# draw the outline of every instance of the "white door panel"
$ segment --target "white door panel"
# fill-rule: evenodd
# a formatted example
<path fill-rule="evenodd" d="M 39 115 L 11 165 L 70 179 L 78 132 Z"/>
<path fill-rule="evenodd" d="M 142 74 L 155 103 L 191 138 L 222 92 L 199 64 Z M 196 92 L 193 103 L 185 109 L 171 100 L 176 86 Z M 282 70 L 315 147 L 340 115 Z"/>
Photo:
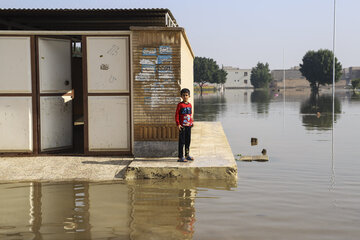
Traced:
<path fill-rule="evenodd" d="M 33 134 L 32 97 L 0 97 L 0 151 L 11 152 L 20 152 L 25 151 L 29 152 L 33 150 Z"/>
<path fill-rule="evenodd" d="M 41 151 L 61 149 L 71 147 L 73 143 L 72 132 L 72 106 L 71 102 L 64 103 L 64 99 L 60 96 L 52 97 L 41 97 L 40 101 L 40 105 L 41 143 Z"/>
<path fill-rule="evenodd" d="M 88 75 L 88 92 L 129 92 L 129 53 L 128 38 L 122 37 L 87 37 L 87 42 Z"/>
<path fill-rule="evenodd" d="M 112 150 L 129 150 L 129 141 L 128 141 L 130 132 L 129 115 L 129 100 L 127 96 L 91 96 L 88 98 L 89 120 L 89 150 L 97 151 Z"/>
<path fill-rule="evenodd" d="M 39 64 L 40 86 L 40 93 L 59 92 L 63 92 L 67 90 L 71 90 L 72 85 L 71 82 L 71 41 L 66 39 L 61 39 L 39 38 Z"/>
<path fill-rule="evenodd" d="M 30 41 L 30 37 L 0 37 L 0 92 L 5 93 L 31 93 L 31 56 Z"/>
<path fill-rule="evenodd" d="M 130 113 L 130 97 L 129 74 L 129 66 L 130 62 L 129 55 L 129 38 L 116 36 L 112 37 L 97 37 L 86 37 L 87 65 L 87 80 L 88 92 L 84 94 L 97 93 L 97 96 L 88 96 L 88 122 L 87 126 L 88 136 L 88 151 L 130 151 L 130 136 L 131 132 Z M 105 95 L 111 92 L 113 96 Z"/>
<path fill-rule="evenodd" d="M 72 101 L 67 102 L 60 96 L 45 96 L 41 94 L 58 93 L 65 93 L 72 88 L 71 75 L 71 41 L 67 39 L 38 38 L 39 60 L 39 74 L 40 92 L 40 125 L 41 151 L 46 151 L 71 148 L 73 144 L 73 139 L 72 106 Z"/>
<path fill-rule="evenodd" d="M 13 95 L 0 96 L 0 152 L 33 152 L 33 130 L 32 91 L 31 53 L 31 38 L 24 36 L 0 36 L 0 93 L 9 93 Z M 29 96 L 20 96 L 17 94 L 23 94 L 25 93 Z"/>

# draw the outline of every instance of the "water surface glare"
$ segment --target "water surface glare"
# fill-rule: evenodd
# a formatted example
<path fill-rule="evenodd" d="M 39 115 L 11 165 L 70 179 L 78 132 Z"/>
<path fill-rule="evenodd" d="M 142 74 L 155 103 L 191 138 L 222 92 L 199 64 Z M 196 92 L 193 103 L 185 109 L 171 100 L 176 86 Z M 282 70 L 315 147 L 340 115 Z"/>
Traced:
<path fill-rule="evenodd" d="M 195 121 L 221 121 L 234 154 L 250 155 L 259 153 L 265 147 L 270 158 L 270 162 L 238 162 L 238 182 L 227 182 L 222 180 L 200 181 L 178 180 L 147 180 L 116 183 L 91 183 L 85 182 L 53 183 L 16 183 L 0 184 L 0 239 L 240 239 L 244 240 L 261 239 L 360 239 L 360 154 L 357 136 L 360 132 L 360 98 L 349 91 L 340 91 L 336 93 L 335 110 L 335 156 L 331 157 L 331 99 L 325 90 L 318 96 L 313 96 L 307 91 L 289 91 L 284 105 L 282 92 L 261 92 L 249 90 L 228 90 L 223 94 L 218 93 L 195 97 Z M 251 146 L 250 141 L 251 137 L 258 138 L 258 146 Z"/>

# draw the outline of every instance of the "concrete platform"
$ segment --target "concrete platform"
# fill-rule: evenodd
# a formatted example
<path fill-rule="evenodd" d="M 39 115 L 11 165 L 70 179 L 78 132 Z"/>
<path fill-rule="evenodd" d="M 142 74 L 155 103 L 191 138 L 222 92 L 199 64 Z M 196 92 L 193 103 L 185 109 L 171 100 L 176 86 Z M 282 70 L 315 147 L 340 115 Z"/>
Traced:
<path fill-rule="evenodd" d="M 127 166 L 134 158 L 121 158 L 99 157 L 90 157 L 46 156 L 42 156 L 40 157 L 5 157 L 0 158 L 0 182 L 39 181 L 111 181 L 122 180 Z"/>
<path fill-rule="evenodd" d="M 195 162 L 185 163 L 178 163 L 176 158 L 159 158 L 155 159 L 145 158 L 141 159 L 114 157 L 50 156 L 26 157 L 0 157 L 0 182 L 39 181 L 117 181 L 127 179 L 158 179 L 173 178 L 196 179 L 226 179 L 237 180 L 237 166 L 232 152 L 220 123 L 212 122 L 197 122 L 192 131 L 192 140 L 190 152 L 195 159 Z"/>
<path fill-rule="evenodd" d="M 165 178 L 176 178 L 199 179 L 222 179 L 237 178 L 237 167 L 234 156 L 232 152 L 220 122 L 196 122 L 192 130 L 192 134 L 190 150 L 190 155 L 194 157 L 196 161 L 184 163 L 177 162 L 177 158 L 161 159 L 151 159 L 147 158 L 141 159 L 136 159 L 127 167 L 125 178 L 128 179 L 142 179 Z"/>

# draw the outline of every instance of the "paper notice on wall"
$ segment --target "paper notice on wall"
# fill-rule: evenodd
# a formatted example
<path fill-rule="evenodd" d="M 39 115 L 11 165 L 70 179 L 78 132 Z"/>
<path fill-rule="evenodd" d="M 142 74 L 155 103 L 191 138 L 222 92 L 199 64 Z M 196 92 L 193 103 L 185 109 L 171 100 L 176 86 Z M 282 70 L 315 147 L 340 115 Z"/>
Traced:
<path fill-rule="evenodd" d="M 159 64 L 168 63 L 172 63 L 172 56 L 170 55 L 161 55 L 157 56 L 157 63 Z"/>
<path fill-rule="evenodd" d="M 141 59 L 140 62 L 140 64 L 149 65 L 155 65 L 156 64 L 156 60 L 154 59 Z"/>
<path fill-rule="evenodd" d="M 157 54 L 156 48 L 143 48 L 142 53 L 143 56 L 156 56 Z"/>
<path fill-rule="evenodd" d="M 153 73 L 140 73 L 136 75 L 135 78 L 136 81 L 155 81 L 155 74 Z"/>
<path fill-rule="evenodd" d="M 160 46 L 159 49 L 159 54 L 172 54 L 172 48 L 169 46 Z"/>
<path fill-rule="evenodd" d="M 142 66 L 141 64 L 141 72 L 144 73 L 155 73 L 156 71 L 156 66 L 154 65 L 143 64 Z"/>
<path fill-rule="evenodd" d="M 158 72 L 161 73 L 171 73 L 173 72 L 172 67 L 171 65 L 159 65 L 158 68 Z"/>

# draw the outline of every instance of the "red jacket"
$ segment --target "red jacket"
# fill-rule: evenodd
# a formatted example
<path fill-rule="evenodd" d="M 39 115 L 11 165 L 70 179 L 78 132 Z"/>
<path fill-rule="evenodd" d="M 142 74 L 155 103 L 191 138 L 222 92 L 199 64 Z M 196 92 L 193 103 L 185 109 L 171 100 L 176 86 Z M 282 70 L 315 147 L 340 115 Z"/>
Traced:
<path fill-rule="evenodd" d="M 181 103 L 178 103 L 175 115 L 175 120 L 178 127 L 178 125 L 185 126 L 191 126 L 193 125 L 192 112 L 192 107 L 191 103 L 188 102 L 187 104 L 183 102 L 179 102 Z"/>

